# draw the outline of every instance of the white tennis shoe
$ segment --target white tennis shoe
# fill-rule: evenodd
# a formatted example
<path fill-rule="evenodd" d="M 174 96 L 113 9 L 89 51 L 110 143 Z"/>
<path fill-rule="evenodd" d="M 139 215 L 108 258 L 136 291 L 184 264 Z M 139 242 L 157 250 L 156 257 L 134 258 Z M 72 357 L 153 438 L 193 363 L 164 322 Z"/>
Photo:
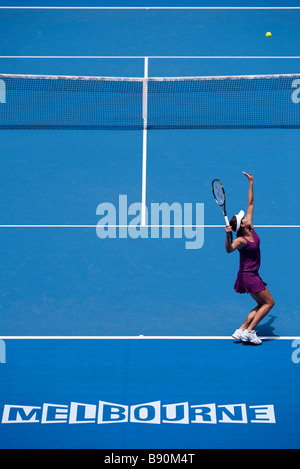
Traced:
<path fill-rule="evenodd" d="M 257 337 L 255 330 L 251 331 L 247 330 L 244 330 L 241 334 L 241 340 L 244 342 L 249 342 L 258 345 L 259 345 L 263 342 Z"/>
<path fill-rule="evenodd" d="M 232 335 L 233 338 L 237 340 L 242 340 L 242 335 L 245 330 L 246 329 L 237 329 Z"/>

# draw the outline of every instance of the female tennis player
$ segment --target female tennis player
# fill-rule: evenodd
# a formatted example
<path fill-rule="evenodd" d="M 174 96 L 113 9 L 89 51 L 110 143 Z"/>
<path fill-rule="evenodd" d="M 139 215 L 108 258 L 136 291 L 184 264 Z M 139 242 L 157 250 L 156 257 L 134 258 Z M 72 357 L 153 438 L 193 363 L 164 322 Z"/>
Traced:
<path fill-rule="evenodd" d="M 229 225 L 225 227 L 226 234 L 225 247 L 228 254 L 238 249 L 240 256 L 240 263 L 236 281 L 234 287 L 234 291 L 241 294 L 246 293 L 250 294 L 257 303 L 257 306 L 251 310 L 243 324 L 233 333 L 233 338 L 246 342 L 250 342 L 257 345 L 263 342 L 257 337 L 255 329 L 258 324 L 269 312 L 273 307 L 275 303 L 273 298 L 259 274 L 260 262 L 260 239 L 254 229 L 252 222 L 254 202 L 253 193 L 253 175 L 243 172 L 249 181 L 248 202 L 248 206 L 246 216 L 242 210 L 230 220 Z M 231 243 L 230 235 L 233 229 L 237 234 L 237 238 Z"/>

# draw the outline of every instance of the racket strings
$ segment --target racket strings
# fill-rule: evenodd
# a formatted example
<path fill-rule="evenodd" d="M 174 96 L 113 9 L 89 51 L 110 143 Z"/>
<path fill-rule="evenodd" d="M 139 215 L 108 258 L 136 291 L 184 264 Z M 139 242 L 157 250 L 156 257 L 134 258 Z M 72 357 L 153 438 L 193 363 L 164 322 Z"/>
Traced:
<path fill-rule="evenodd" d="M 219 205 L 223 205 L 224 204 L 225 198 L 224 192 L 219 182 L 217 181 L 216 180 L 213 184 L 213 190 L 216 200 Z"/>

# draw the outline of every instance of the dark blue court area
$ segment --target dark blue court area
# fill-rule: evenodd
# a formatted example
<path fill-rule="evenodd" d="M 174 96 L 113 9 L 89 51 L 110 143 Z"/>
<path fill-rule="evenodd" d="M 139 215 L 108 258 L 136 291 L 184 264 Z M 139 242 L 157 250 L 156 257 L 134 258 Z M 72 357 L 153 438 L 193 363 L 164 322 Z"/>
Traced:
<path fill-rule="evenodd" d="M 34 448 L 153 449 L 298 449 L 300 425 L 300 329 L 298 245 L 300 240 L 299 191 L 300 29 L 300 9 L 148 9 L 0 8 L 0 203 L 0 449 Z M 233 289 L 239 265 L 239 252 L 225 253 L 224 219 L 212 196 L 211 181 L 220 177 L 226 190 L 228 218 L 247 208 L 248 183 L 242 171 L 254 174 L 254 227 L 261 240 L 261 276 L 275 300 L 275 306 L 256 328 L 263 345 L 236 342 L 231 336 L 256 304 L 249 294 L 236 294 Z M 77 123 L 75 128 L 25 127 L 38 107 L 38 120 L 59 110 L 52 91 L 36 92 L 37 81 L 30 77 L 24 89 L 3 75 L 103 77 L 138 79 L 128 95 L 123 82 L 103 93 L 93 116 L 104 114 L 109 127 L 96 130 Z M 148 78 L 274 75 L 285 75 L 285 92 L 274 78 L 269 79 L 262 95 L 248 77 L 246 87 L 218 93 L 218 99 L 207 98 L 207 128 L 194 128 L 189 117 L 199 115 L 193 104 L 194 86 L 188 94 L 177 86 L 145 88 L 146 66 Z M 95 99 L 89 87 L 77 107 L 64 100 L 64 113 L 78 110 L 78 115 L 90 118 Z M 126 123 L 133 105 L 139 116 L 138 126 L 109 128 L 116 114 Z M 227 128 L 222 119 L 231 103 L 239 103 L 229 119 L 243 117 L 245 125 Z M 181 128 L 182 114 L 176 113 L 176 129 L 166 125 L 166 112 L 173 120 L 172 105 L 176 98 L 175 112 L 184 103 L 186 113 Z M 23 127 L 5 128 L 4 119 L 19 121 L 26 114 Z M 259 123 L 279 118 L 280 126 Z M 114 95 L 114 109 L 104 103 Z M 150 128 L 156 118 L 163 125 Z M 78 100 L 78 87 L 70 97 Z M 201 93 L 211 93 L 210 84 Z M 166 211 L 157 213 L 160 203 Z M 145 130 L 146 110 L 149 127 Z M 147 218 L 143 225 L 143 209 Z"/>

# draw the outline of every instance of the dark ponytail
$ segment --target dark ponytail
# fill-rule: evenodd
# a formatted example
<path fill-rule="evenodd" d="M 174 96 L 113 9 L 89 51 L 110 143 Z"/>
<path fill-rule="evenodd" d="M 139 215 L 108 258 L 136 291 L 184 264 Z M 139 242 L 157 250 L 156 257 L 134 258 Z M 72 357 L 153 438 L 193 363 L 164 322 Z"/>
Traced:
<path fill-rule="evenodd" d="M 237 221 L 236 216 L 233 216 L 230 221 L 229 223 L 232 228 L 233 231 L 236 231 L 237 225 Z M 236 237 L 242 236 L 242 227 L 240 227 L 240 228 L 236 234 Z"/>

